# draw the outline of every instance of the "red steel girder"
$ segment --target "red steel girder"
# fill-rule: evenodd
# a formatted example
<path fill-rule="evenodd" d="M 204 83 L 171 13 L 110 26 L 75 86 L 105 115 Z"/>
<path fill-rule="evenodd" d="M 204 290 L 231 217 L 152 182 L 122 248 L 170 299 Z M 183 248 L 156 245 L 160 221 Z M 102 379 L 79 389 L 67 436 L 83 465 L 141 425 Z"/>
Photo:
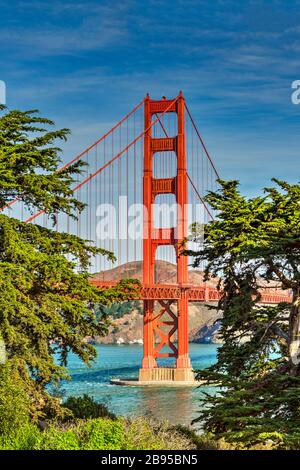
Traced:
<path fill-rule="evenodd" d="M 150 148 L 152 152 L 176 151 L 177 142 L 177 138 L 175 137 L 164 137 L 162 138 L 152 138 L 150 144 Z"/>
<path fill-rule="evenodd" d="M 142 285 L 140 293 L 139 300 L 179 300 L 182 287 L 174 284 L 154 284 L 149 286 Z M 221 293 L 215 288 L 192 285 L 183 289 L 187 289 L 189 302 L 216 302 L 219 300 Z M 285 293 L 282 291 L 277 291 L 269 292 L 269 289 L 264 289 L 262 288 L 260 292 L 261 294 L 261 299 L 260 303 L 267 304 L 277 304 L 281 302 L 291 302 L 291 297 L 289 293 Z M 115 281 L 104 281 L 97 279 L 90 279 L 91 283 L 102 289 L 115 286 L 117 282 Z"/>
<path fill-rule="evenodd" d="M 175 189 L 176 179 L 174 178 L 152 178 L 152 192 L 154 195 L 161 194 L 175 193 Z"/>
<path fill-rule="evenodd" d="M 173 341 L 173 336 L 177 330 L 178 324 L 178 320 L 176 314 L 171 310 L 171 306 L 174 301 L 166 301 L 160 300 L 159 303 L 162 308 L 159 311 L 153 318 L 153 330 L 157 335 L 160 341 L 154 348 L 153 355 L 155 359 L 159 357 L 177 357 L 178 351 Z M 170 320 L 162 320 L 161 317 L 165 314 L 169 314 Z M 172 352 L 168 351 L 163 353 L 161 351 L 164 347 L 168 347 Z M 168 327 L 166 331 L 161 328 Z"/>
<path fill-rule="evenodd" d="M 150 102 L 149 110 L 151 114 L 162 113 L 167 111 L 168 112 L 176 112 L 176 102 L 175 104 L 173 100 L 169 100 L 166 99 L 162 100 L 149 100 Z"/>

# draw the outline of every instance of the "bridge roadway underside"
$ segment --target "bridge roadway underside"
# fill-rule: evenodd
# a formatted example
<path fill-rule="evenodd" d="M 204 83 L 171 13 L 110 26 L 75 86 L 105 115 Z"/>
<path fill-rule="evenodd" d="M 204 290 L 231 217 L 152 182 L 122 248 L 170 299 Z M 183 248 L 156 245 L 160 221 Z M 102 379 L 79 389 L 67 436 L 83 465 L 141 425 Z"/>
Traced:
<path fill-rule="evenodd" d="M 178 300 L 183 289 L 187 290 L 189 301 L 194 302 L 217 302 L 221 295 L 220 291 L 215 288 L 193 285 L 183 286 L 167 284 L 155 284 L 151 286 L 142 285 L 138 300 Z M 260 292 L 261 294 L 261 298 L 260 303 L 265 304 L 277 304 L 281 302 L 291 302 L 291 296 L 283 291 L 278 291 L 265 288 L 262 288 Z M 99 288 L 102 289 L 115 286 L 118 282 L 108 281 L 104 281 L 97 279 L 90 279 L 90 282 Z"/>

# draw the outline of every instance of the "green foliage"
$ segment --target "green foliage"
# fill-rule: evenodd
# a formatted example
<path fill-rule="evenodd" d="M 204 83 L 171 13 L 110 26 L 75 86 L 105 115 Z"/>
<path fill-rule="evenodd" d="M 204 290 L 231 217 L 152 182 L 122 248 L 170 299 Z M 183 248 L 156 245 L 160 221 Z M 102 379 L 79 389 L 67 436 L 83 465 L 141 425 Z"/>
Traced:
<path fill-rule="evenodd" d="M 81 435 L 81 448 L 84 450 L 121 450 L 123 441 L 124 431 L 124 427 L 122 419 L 112 421 L 100 418 L 87 422 L 80 431 Z"/>
<path fill-rule="evenodd" d="M 195 441 L 195 435 L 191 431 L 192 436 L 188 436 L 180 429 L 170 425 L 168 422 L 159 422 L 142 418 L 136 418 L 138 419 L 124 421 L 124 425 L 125 431 L 122 445 L 122 449 L 127 450 L 188 450 L 197 448 Z"/>
<path fill-rule="evenodd" d="M 39 448 L 43 435 L 36 425 L 32 423 L 28 422 L 21 427 L 19 427 L 15 432 L 11 432 L 8 434 L 0 434 L 0 450 L 30 450 L 34 449 Z"/>
<path fill-rule="evenodd" d="M 120 302 L 122 303 L 114 302 L 107 306 L 103 305 L 99 305 L 96 309 L 96 315 L 101 318 L 103 314 L 107 316 L 112 319 L 122 318 L 126 314 L 131 312 L 136 309 L 142 315 L 142 309 L 141 302 L 137 300 L 130 300 L 132 301 Z"/>
<path fill-rule="evenodd" d="M 0 435 L 7 435 L 15 433 L 29 422 L 29 400 L 23 383 L 19 376 L 17 369 L 18 365 L 16 360 L 8 362 L 4 365 L 0 365 Z"/>
<path fill-rule="evenodd" d="M 52 215 L 54 210 L 63 210 L 71 215 L 74 208 L 82 209 L 82 204 L 73 197 L 71 185 L 74 180 L 74 175 L 78 175 L 83 163 L 79 161 L 64 171 L 57 172 L 61 162 L 59 156 L 60 149 L 55 144 L 56 140 L 65 140 L 70 132 L 68 129 L 52 130 L 54 124 L 51 120 L 38 116 L 37 111 L 33 110 L 25 111 L 14 110 L 0 115 L 0 209 L 17 197 L 22 199 L 27 206 L 35 210 L 43 210 Z M 5 110 L 5 106 L 0 106 L 0 112 Z"/>
<path fill-rule="evenodd" d="M 46 385 L 68 377 L 65 368 L 69 351 L 73 352 L 87 365 L 95 358 L 95 348 L 84 340 L 86 336 L 105 335 L 109 322 L 105 313 L 100 318 L 96 316 L 95 306 L 100 304 L 107 305 L 114 301 L 120 302 L 134 298 L 139 286 L 130 280 L 123 281 L 115 287 L 101 291 L 89 283 L 88 270 L 91 257 L 97 254 L 114 259 L 113 253 L 92 246 L 88 242 L 68 233 L 62 233 L 36 225 L 28 224 L 1 214 L 0 219 L 0 334 L 5 344 L 8 360 L 17 359 L 17 372 L 31 400 L 31 413 L 36 418 L 43 413 L 56 414 L 59 410 L 59 402 L 57 398 L 52 399 L 46 392 Z M 55 144 L 56 139 L 65 140 L 68 134 L 66 129 L 52 130 L 53 122 L 37 115 L 36 111 L 15 111 L 4 113 L 0 116 L 0 210 L 16 198 L 31 210 L 43 210 L 54 219 L 59 210 L 73 217 L 84 207 L 74 197 L 71 187 L 75 177 L 81 171 L 82 163 L 78 162 L 61 171 L 57 171 L 61 162 L 59 156 L 60 150 Z M 54 361 L 54 353 L 58 359 L 58 363 Z"/>
<path fill-rule="evenodd" d="M 242 447 L 262 444 L 267 441 L 271 447 L 286 447 L 299 445 L 300 408 L 300 218 L 300 184 L 290 185 L 281 181 L 274 180 L 277 186 L 265 189 L 265 196 L 247 199 L 239 193 L 237 181 L 220 181 L 220 191 L 208 193 L 206 200 L 217 213 L 217 218 L 206 226 L 204 244 L 198 252 L 187 252 L 195 256 L 195 266 L 202 261 L 206 262 L 206 279 L 212 276 L 220 279 L 219 286 L 221 297 L 218 307 L 223 313 L 220 334 L 224 342 L 219 349 L 217 364 L 204 371 L 199 371 L 198 378 L 222 385 L 220 393 L 213 397 L 207 396 L 204 402 L 204 409 L 199 419 L 204 420 L 204 427 L 207 432 L 212 432 L 218 439 L 223 438 Z M 292 302 L 271 306 L 259 304 L 261 288 L 290 290 Z"/>
<path fill-rule="evenodd" d="M 41 434 L 40 438 L 34 444 L 33 448 L 37 450 L 80 450 L 79 438 L 74 429 L 62 431 L 58 429 L 53 426 L 51 426 L 47 431 Z"/>
<path fill-rule="evenodd" d="M 53 425 L 44 431 L 39 430 L 37 426 L 30 423 L 21 428 L 12 436 L 0 436 L 0 450 L 6 449 L 17 450 L 184 450 L 202 448 L 217 448 L 210 443 L 202 441 L 191 431 L 185 433 L 183 428 L 178 429 L 165 423 L 152 423 L 143 418 L 131 420 L 127 420 L 119 418 L 114 420 L 98 418 L 92 420 L 84 421 L 74 424 L 67 429 Z"/>
<path fill-rule="evenodd" d="M 74 418 L 81 419 L 101 418 L 105 418 L 116 419 L 115 415 L 108 410 L 106 406 L 102 404 L 97 402 L 91 397 L 86 394 L 82 396 L 78 397 L 69 397 L 63 404 L 64 407 L 71 411 Z"/>

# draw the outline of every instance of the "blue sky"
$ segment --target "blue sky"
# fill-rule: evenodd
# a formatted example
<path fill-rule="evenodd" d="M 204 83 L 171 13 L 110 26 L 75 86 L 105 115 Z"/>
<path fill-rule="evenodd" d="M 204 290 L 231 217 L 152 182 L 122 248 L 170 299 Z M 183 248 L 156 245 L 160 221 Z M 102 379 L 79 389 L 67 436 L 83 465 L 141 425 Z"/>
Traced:
<path fill-rule="evenodd" d="M 1 1 L 0 58 L 0 79 L 7 83 L 7 103 L 9 107 L 22 109 L 37 108 L 45 115 L 55 120 L 58 126 L 71 128 L 73 134 L 64 148 L 64 160 L 68 160 L 98 138 L 138 102 L 148 92 L 155 98 L 176 96 L 181 88 L 222 177 L 240 180 L 245 193 L 253 195 L 274 176 L 293 182 L 299 181 L 300 108 L 291 103 L 291 82 L 300 78 L 300 1 L 246 1 L 217 0 L 133 1 L 111 2 L 91 0 L 83 1 L 21 1 Z"/>

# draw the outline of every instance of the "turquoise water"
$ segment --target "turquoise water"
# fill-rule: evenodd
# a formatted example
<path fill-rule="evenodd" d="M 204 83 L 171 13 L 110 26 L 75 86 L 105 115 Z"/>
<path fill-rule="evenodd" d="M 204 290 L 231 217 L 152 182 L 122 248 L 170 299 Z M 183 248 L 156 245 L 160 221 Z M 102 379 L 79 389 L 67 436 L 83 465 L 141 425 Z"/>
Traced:
<path fill-rule="evenodd" d="M 182 424 L 189 425 L 193 419 L 197 417 L 200 408 L 199 399 L 204 391 L 213 392 L 212 388 L 208 387 L 200 388 L 165 388 L 121 386 L 109 384 L 112 378 L 137 377 L 142 357 L 143 348 L 139 345 L 96 345 L 98 355 L 96 361 L 91 368 L 86 367 L 75 355 L 70 355 L 68 368 L 73 381 L 62 384 L 67 396 L 72 395 L 76 396 L 86 393 L 102 403 L 106 404 L 111 411 L 119 415 L 128 416 L 150 416 L 161 420 L 167 419 L 174 424 Z M 190 355 L 194 369 L 203 369 L 216 361 L 217 345 L 209 344 L 190 344 Z M 161 364 L 168 364 L 167 359 Z"/>

